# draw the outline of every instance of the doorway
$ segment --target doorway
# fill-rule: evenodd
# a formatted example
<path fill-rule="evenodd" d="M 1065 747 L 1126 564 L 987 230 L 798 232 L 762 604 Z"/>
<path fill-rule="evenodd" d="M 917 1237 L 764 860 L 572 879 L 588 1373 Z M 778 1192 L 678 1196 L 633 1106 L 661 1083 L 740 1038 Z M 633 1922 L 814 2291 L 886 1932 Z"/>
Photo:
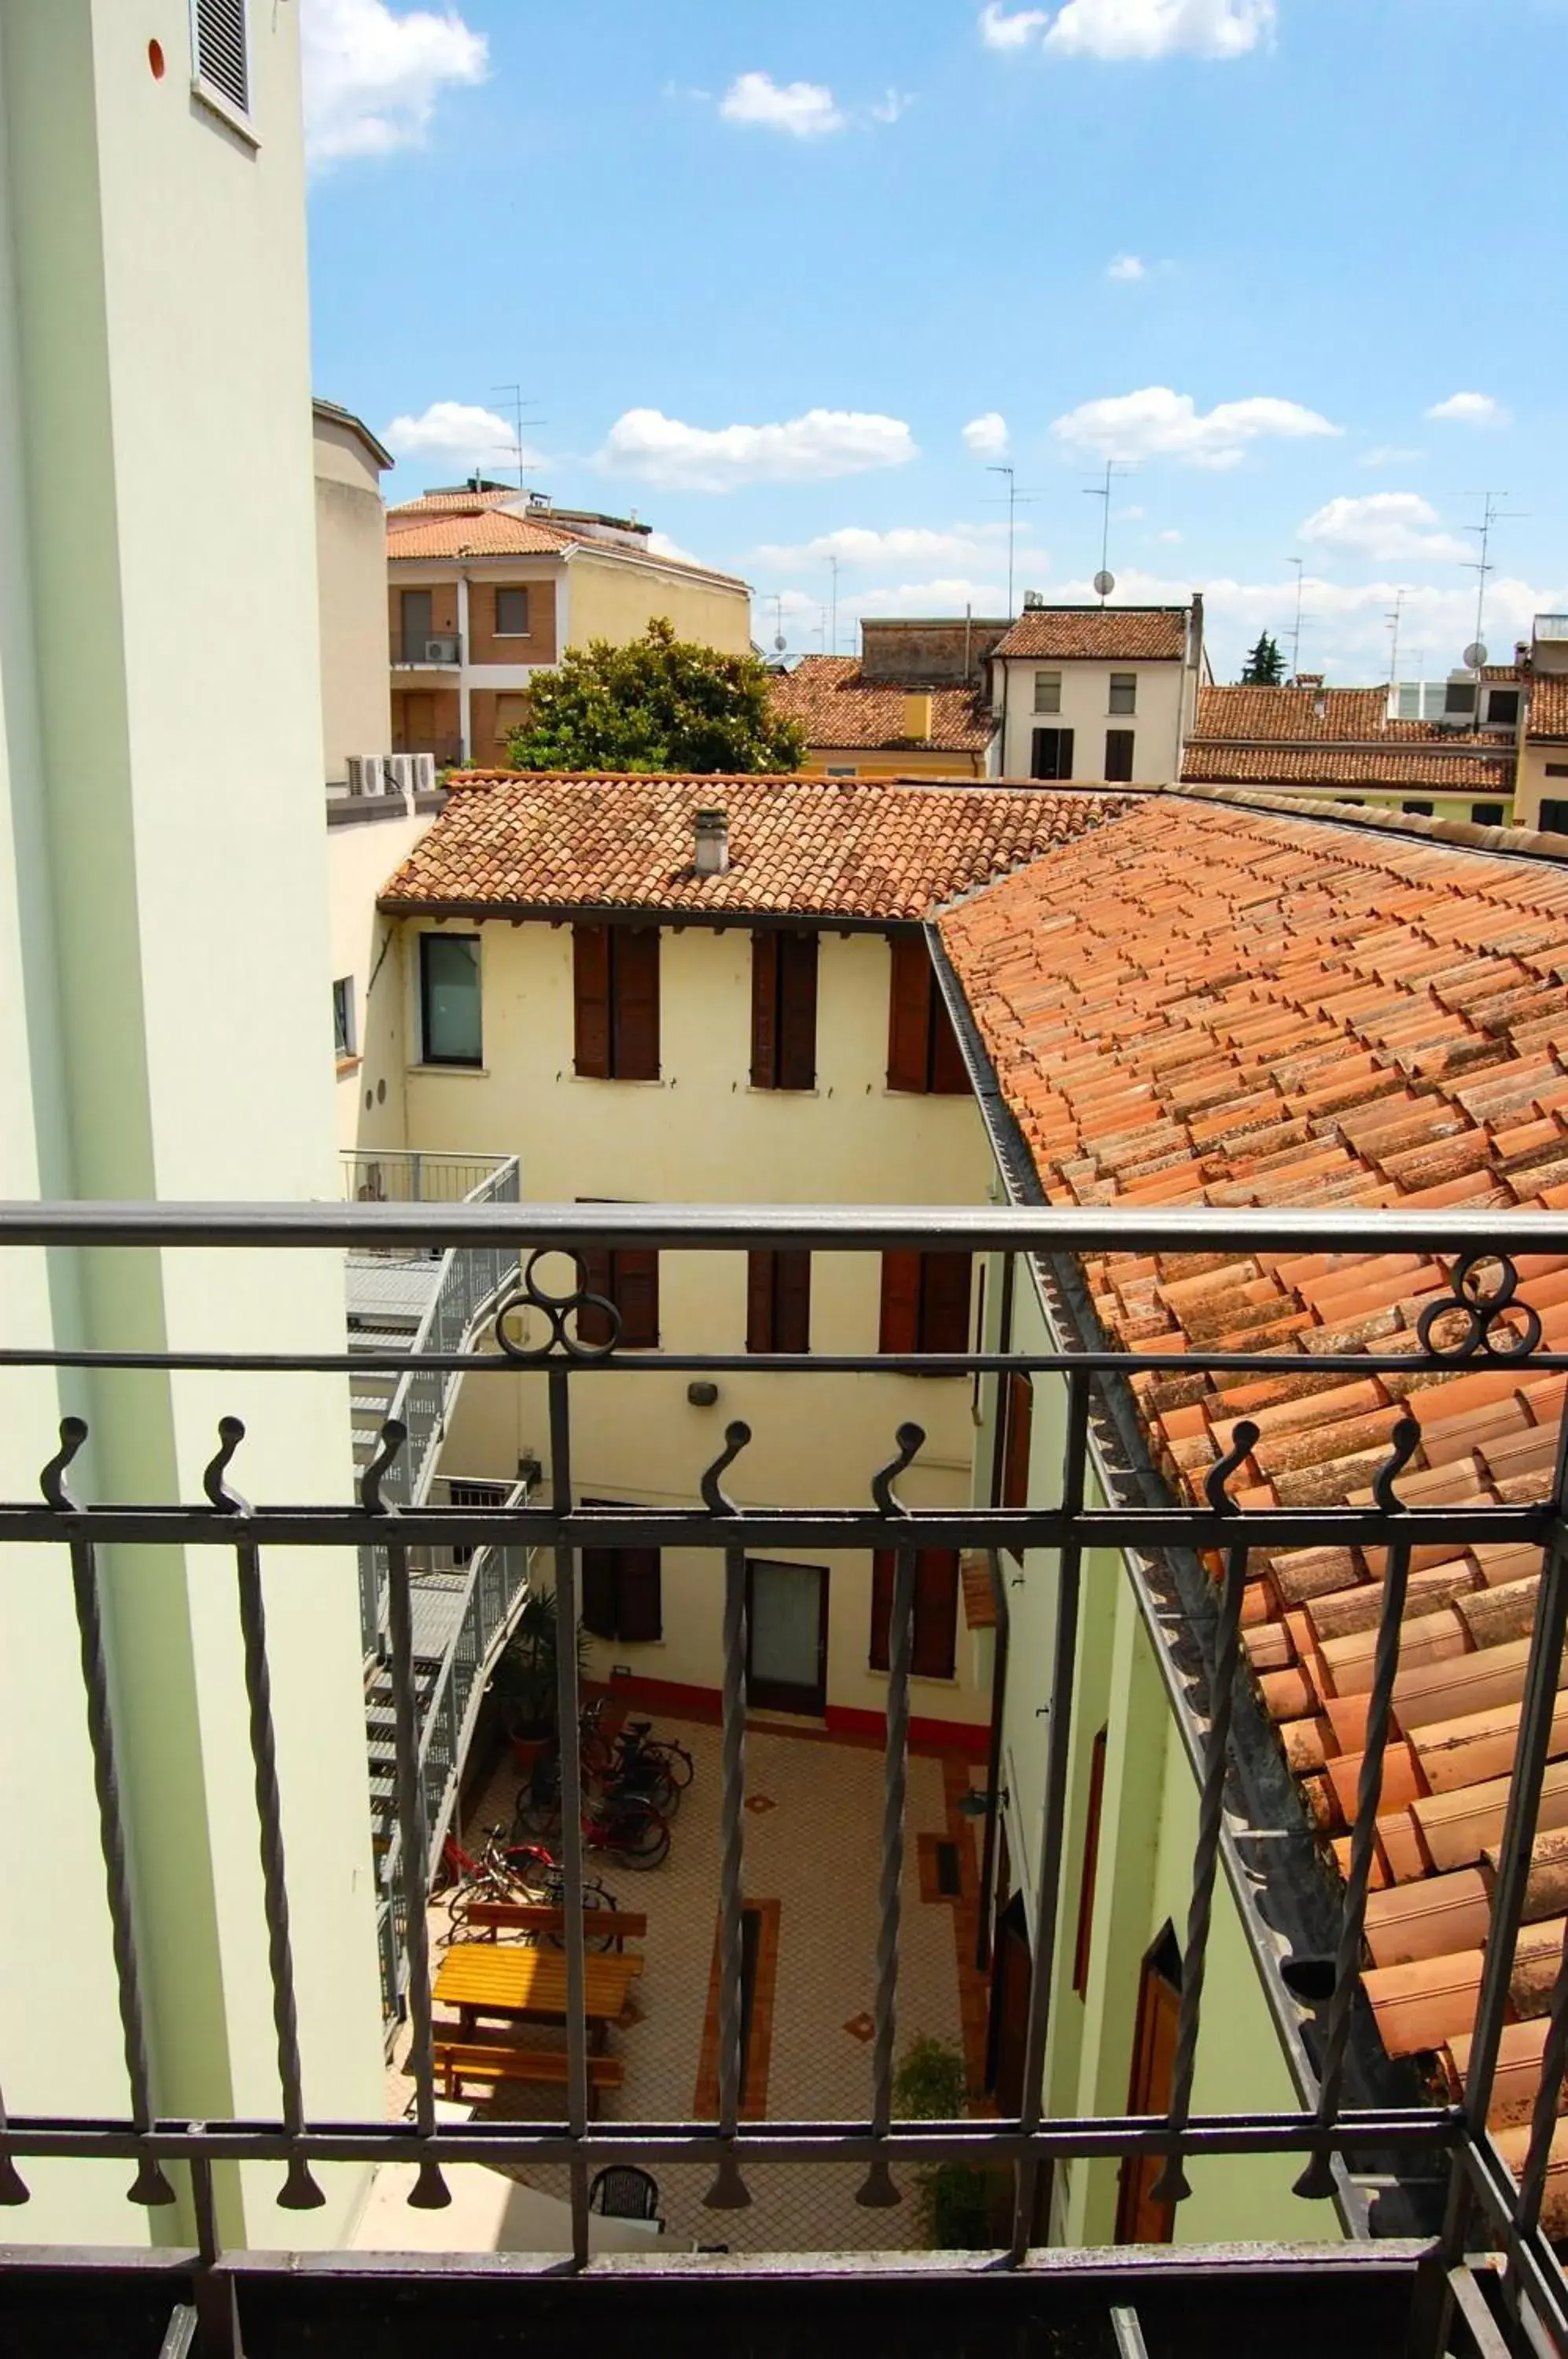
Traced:
<path fill-rule="evenodd" d="M 426 647 L 432 636 L 432 592 L 429 590 L 404 589 L 400 595 L 401 659 L 404 664 L 418 663 L 424 658 Z"/>
<path fill-rule="evenodd" d="M 818 1717 L 825 1712 L 829 1580 L 828 1568 L 767 1560 L 747 1560 L 747 1701 L 766 1708 Z"/>
<path fill-rule="evenodd" d="M 1032 734 L 1030 777 L 1037 781 L 1071 780 L 1073 775 L 1074 732 L 1071 729 L 1056 728 L 1036 728 Z"/>
<path fill-rule="evenodd" d="M 1016 2116 L 1022 2109 L 1031 1984 L 1031 1954 L 1023 1896 L 1020 1890 L 1008 1900 L 996 1923 L 992 1967 L 987 2080 L 1001 2116 Z"/>
<path fill-rule="evenodd" d="M 1139 1985 L 1127 2111 L 1132 2115 L 1163 2115 L 1171 2104 L 1181 2000 L 1181 1958 L 1173 1928 L 1169 1921 L 1144 1961 Z M 1121 2169 L 1116 2235 L 1117 2244 L 1164 2244 L 1173 2241 L 1175 2208 L 1154 2201 L 1151 2190 L 1165 2165 L 1162 2156 L 1127 2157 Z"/>

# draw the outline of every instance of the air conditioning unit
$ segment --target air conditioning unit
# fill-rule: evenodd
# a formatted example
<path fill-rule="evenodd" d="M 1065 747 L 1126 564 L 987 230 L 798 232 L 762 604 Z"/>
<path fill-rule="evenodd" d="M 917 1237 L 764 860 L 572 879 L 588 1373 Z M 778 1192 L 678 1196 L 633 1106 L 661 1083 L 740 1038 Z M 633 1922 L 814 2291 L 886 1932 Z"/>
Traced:
<path fill-rule="evenodd" d="M 349 796 L 353 798 L 380 795 L 384 790 L 384 756 L 348 756 L 346 763 Z"/>
<path fill-rule="evenodd" d="M 1023 605 L 1025 611 L 1035 611 L 1044 608 L 1047 603 L 1044 593 L 1037 590 L 1026 590 L 1024 593 Z"/>
<path fill-rule="evenodd" d="M 454 635 L 428 638 L 424 644 L 424 660 L 430 664 L 455 664 L 458 660 L 458 639 Z"/>
<path fill-rule="evenodd" d="M 423 751 L 408 757 L 413 765 L 413 790 L 416 795 L 427 795 L 434 792 L 436 786 L 436 766 L 434 754 Z"/>
<path fill-rule="evenodd" d="M 416 764 L 419 756 L 407 754 L 395 754 L 387 758 L 388 791 L 405 797 L 412 795 L 415 790 Z"/>

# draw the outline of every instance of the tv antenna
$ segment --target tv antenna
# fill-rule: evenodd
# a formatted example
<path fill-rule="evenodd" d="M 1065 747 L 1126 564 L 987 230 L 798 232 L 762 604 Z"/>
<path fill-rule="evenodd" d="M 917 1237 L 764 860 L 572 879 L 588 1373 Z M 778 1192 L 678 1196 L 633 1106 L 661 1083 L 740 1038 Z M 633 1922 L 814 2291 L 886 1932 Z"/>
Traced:
<path fill-rule="evenodd" d="M 506 397 L 506 407 L 513 420 L 514 435 L 511 446 L 499 446 L 507 450 L 511 463 L 517 467 L 519 489 L 525 489 L 525 458 L 524 424 L 533 427 L 549 422 L 539 416 L 528 416 L 525 422 L 525 411 L 532 408 L 536 397 L 525 395 L 520 383 L 494 386 L 491 389 Z"/>
<path fill-rule="evenodd" d="M 1396 591 L 1394 606 L 1385 618 L 1390 628 L 1391 642 L 1389 673 L 1390 687 L 1397 686 L 1399 676 L 1399 653 L 1402 612 L 1407 594 L 1404 588 Z"/>
<path fill-rule="evenodd" d="M 1306 618 L 1303 612 L 1304 577 L 1304 560 L 1298 557 L 1293 557 L 1287 561 L 1295 568 L 1298 575 L 1292 639 L 1292 679 L 1299 679 L 1301 643 L 1303 623 Z"/>
<path fill-rule="evenodd" d="M 836 554 L 830 554 L 826 560 L 831 571 L 832 582 L 831 619 L 831 653 L 836 657 L 837 652 L 839 579 L 841 560 Z"/>
<path fill-rule="evenodd" d="M 997 462 L 988 466 L 987 471 L 1003 474 L 1007 480 L 1007 490 L 1005 495 L 1008 511 L 1007 532 L 1007 617 L 1010 623 L 1015 617 L 1015 574 L 1016 512 L 1018 506 L 1034 504 L 1039 495 L 1017 492 L 1015 468 L 1010 463 Z"/>
<path fill-rule="evenodd" d="M 1465 570 L 1475 570 L 1478 575 L 1476 616 L 1473 647 L 1465 651 L 1465 666 L 1478 674 L 1487 660 L 1483 634 L 1487 580 L 1496 568 L 1489 559 L 1491 536 L 1497 522 L 1524 517 L 1529 512 L 1503 510 L 1496 504 L 1509 494 L 1487 491 L 1484 496 L 1483 518 L 1480 524 L 1465 528 L 1479 538 L 1479 560 L 1465 561 Z"/>
<path fill-rule="evenodd" d="M 776 632 L 774 646 L 776 653 L 781 657 L 786 652 L 788 642 L 783 622 L 782 606 L 782 593 L 772 593 L 776 611 Z"/>
<path fill-rule="evenodd" d="M 1104 507 L 1101 564 L 1093 585 L 1103 605 L 1116 587 L 1115 578 L 1108 569 L 1108 540 L 1113 480 L 1117 473 L 1126 474 L 1134 471 L 1128 463 L 1111 459 L 1106 462 L 1104 484 L 1083 487 L 1085 495 L 1102 500 Z"/>

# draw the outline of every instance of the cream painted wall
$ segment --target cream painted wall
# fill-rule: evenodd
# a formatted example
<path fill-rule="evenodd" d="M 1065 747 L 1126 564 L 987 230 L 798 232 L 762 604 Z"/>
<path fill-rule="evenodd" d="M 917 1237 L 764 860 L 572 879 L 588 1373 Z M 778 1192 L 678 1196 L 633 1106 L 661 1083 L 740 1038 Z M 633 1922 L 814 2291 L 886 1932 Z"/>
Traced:
<path fill-rule="evenodd" d="M 693 574 L 639 561 L 630 554 L 612 560 L 579 546 L 568 559 L 569 606 L 567 645 L 583 648 L 594 637 L 621 644 L 640 636 L 653 617 L 665 616 L 674 625 L 678 636 L 742 655 L 751 647 L 750 592 L 743 583 L 731 586 Z"/>
<path fill-rule="evenodd" d="M 382 918 L 376 908 L 376 893 L 430 825 L 432 814 L 413 812 L 390 797 L 372 819 L 327 818 L 325 847 L 330 911 L 330 981 L 346 977 L 352 984 L 357 1055 L 336 1062 L 334 1108 L 339 1148 L 398 1147 L 405 1139 L 403 1003 L 395 921 Z M 322 1055 L 332 1056 L 331 997 L 324 995 Z"/>
<path fill-rule="evenodd" d="M 1007 672 L 1002 775 L 1026 778 L 1030 775 L 1033 731 L 1037 728 L 1072 728 L 1074 732 L 1073 777 L 1086 782 L 1105 779 L 1105 733 L 1113 729 L 1135 732 L 1133 784 L 1164 784 L 1180 778 L 1184 715 L 1191 702 L 1192 673 L 1177 663 L 1096 663 L 1008 658 L 996 667 Z M 1034 678 L 1036 671 L 1055 671 L 1062 676 L 1061 711 L 1055 714 L 1034 712 Z M 1111 673 L 1137 675 L 1137 712 L 1132 715 L 1112 714 L 1108 709 Z"/>
<path fill-rule="evenodd" d="M 36 1188 L 118 1197 L 304 1197 L 335 1192 L 324 1003 L 328 975 L 297 17 L 250 8 L 255 147 L 191 96 L 186 0 L 0 1 L 0 184 L 7 214 L 0 530 L 8 855 L 16 857 L 23 984 L 0 1020 L 23 1109 L 31 1068 Z M 153 1549 L 108 1559 L 114 1674 L 158 2105 L 169 2113 L 276 2112 L 276 2053 L 233 1582 L 220 1559 Z M 265 1566 L 308 2102 L 320 2116 L 380 2112 L 382 2093 L 354 1565 L 323 1558 Z M 7 1582 L 0 1660 L 28 1694 L 0 1716 L 0 1873 L 13 1892 L 38 1875 L 38 1794 L 49 1793 L 51 1941 L 17 1917 L 0 1934 L 0 2074 L 14 2110 L 124 2110 L 76 1659 L 56 1599 Z M 254 1495 L 343 1497 L 348 1480 L 346 1388 L 339 1378 L 267 1379 L 107 1375 L 59 1389 L 95 1427 L 81 1484 L 87 1496 L 192 1496 L 224 1412 L 250 1426 L 236 1479 Z M 65 1269 L 50 1287 L 55 1339 L 183 1347 L 341 1349 L 341 1270 L 332 1256 L 89 1256 L 77 1310 Z M 114 2242 L 190 2236 L 190 2214 L 127 2208 L 119 2166 L 38 2169 L 29 2238 Z M 260 2245 L 343 2241 L 363 2174 L 335 2169 L 321 2212 L 278 2213 L 274 2170 L 222 2175 L 225 2233 Z M 56 1388 L 36 1385 L 15 1443 L 35 1472 Z M 82 679 L 93 681 L 93 759 L 82 759 Z M 171 484 L 223 484 L 223 497 L 170 499 Z M 169 65 L 161 82 L 147 68 L 155 37 Z"/>
<path fill-rule="evenodd" d="M 386 524 L 377 468 L 354 429 L 319 412 L 312 413 L 324 776 L 329 784 L 347 780 L 346 756 L 386 754 L 391 747 L 390 695 L 387 660 Z"/>
<path fill-rule="evenodd" d="M 1524 827 L 1540 827 L 1542 799 L 1568 800 L 1568 776 L 1549 777 L 1547 764 L 1561 767 L 1568 766 L 1568 746 L 1527 741 L 1521 750 L 1514 807 L 1515 823 Z"/>
<path fill-rule="evenodd" d="M 655 1083 L 578 1080 L 572 1070 L 572 937 L 569 926 L 494 923 L 480 928 L 485 1067 L 479 1073 L 411 1067 L 407 1075 L 408 1143 L 429 1150 L 518 1152 L 531 1201 L 616 1198 L 724 1202 L 972 1201 L 988 1162 L 977 1111 L 970 1100 L 889 1094 L 885 1086 L 890 955 L 877 934 L 822 936 L 819 980 L 819 1085 L 811 1094 L 749 1088 L 750 929 L 666 929 L 661 937 L 662 1078 Z M 722 1377 L 717 1408 L 692 1409 L 682 1376 L 602 1375 L 574 1380 L 573 1480 L 583 1495 L 695 1503 L 699 1474 L 723 1448 L 724 1425 L 739 1416 L 757 1437 L 729 1477 L 733 1496 L 757 1504 L 868 1503 L 870 1474 L 895 1456 L 898 1424 L 913 1417 L 931 1437 L 904 1489 L 913 1505 L 957 1504 L 967 1497 L 973 1430 L 967 1384 L 880 1375 L 798 1378 L 745 1373 Z M 666 1566 L 665 1638 L 660 1646 L 600 1649 L 594 1669 L 623 1660 L 642 1676 L 711 1688 L 718 1683 L 717 1566 L 672 1557 Z M 745 1352 L 745 1257 L 670 1254 L 661 1256 L 661 1342 L 668 1350 Z M 524 1450 L 548 1460 L 548 1433 L 536 1378 L 501 1376 L 466 1384 L 442 1471 L 505 1475 Z M 817 1255 L 812 1266 L 813 1351 L 876 1351 L 881 1272 L 876 1256 Z M 832 1568 L 829 1705 L 879 1711 L 885 1682 L 868 1670 L 869 1568 L 864 1560 Z M 983 1723 L 986 1699 L 975 1685 L 961 1615 L 956 1680 L 918 1683 L 913 1710 L 924 1717 Z M 402 927 L 404 1038 L 416 1039 L 417 925 Z"/>

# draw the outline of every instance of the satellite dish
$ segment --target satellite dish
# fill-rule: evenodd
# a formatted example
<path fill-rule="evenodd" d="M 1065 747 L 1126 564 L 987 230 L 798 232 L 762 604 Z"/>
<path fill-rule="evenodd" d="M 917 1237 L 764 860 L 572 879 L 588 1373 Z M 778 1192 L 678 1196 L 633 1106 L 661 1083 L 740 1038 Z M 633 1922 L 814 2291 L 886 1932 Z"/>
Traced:
<path fill-rule="evenodd" d="M 776 651 L 781 654 L 786 650 L 788 643 L 786 636 L 780 631 L 776 636 L 774 643 Z"/>
<path fill-rule="evenodd" d="M 1116 585 L 1116 576 L 1107 571 L 1102 571 L 1095 575 L 1093 585 L 1096 594 L 1102 599 L 1105 599 L 1114 592 Z"/>
<path fill-rule="evenodd" d="M 1478 671 L 1486 666 L 1488 658 L 1488 650 L 1483 642 L 1475 641 L 1465 649 L 1463 662 L 1467 669 Z"/>

